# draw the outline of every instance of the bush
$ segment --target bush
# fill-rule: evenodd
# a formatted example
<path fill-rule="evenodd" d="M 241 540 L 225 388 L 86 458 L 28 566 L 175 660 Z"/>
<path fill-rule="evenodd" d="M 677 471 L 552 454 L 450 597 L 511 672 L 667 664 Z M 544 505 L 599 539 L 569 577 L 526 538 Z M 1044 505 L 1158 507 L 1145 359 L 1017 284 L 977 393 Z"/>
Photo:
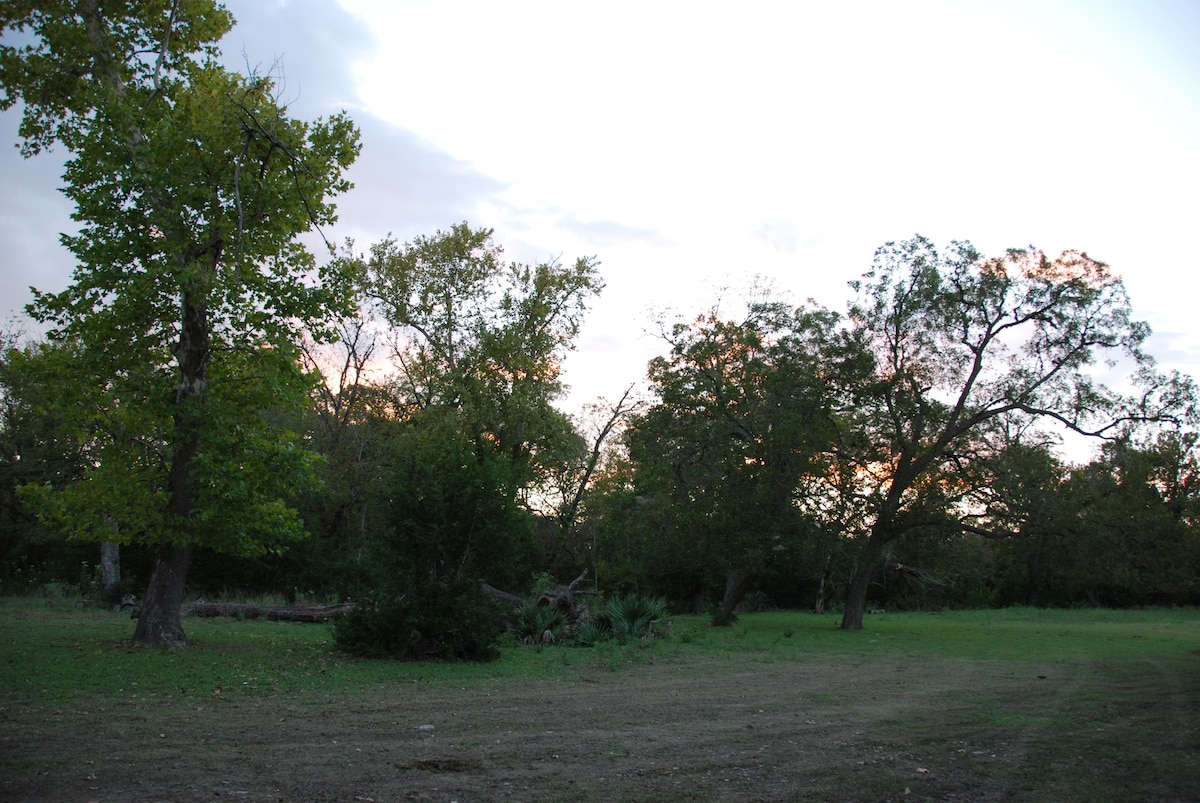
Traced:
<path fill-rule="evenodd" d="M 579 623 L 572 634 L 572 640 L 577 646 L 592 647 L 612 637 L 611 631 L 601 624 L 595 621 Z"/>
<path fill-rule="evenodd" d="M 387 657 L 410 661 L 431 660 L 455 660 L 488 661 L 499 657 L 498 640 L 503 629 L 476 583 L 461 582 L 445 585 L 430 582 L 414 585 L 404 594 L 375 597 L 364 602 L 333 625 L 336 646 L 350 653 L 366 657 Z"/>
<path fill-rule="evenodd" d="M 562 639 L 567 622 L 566 616 L 559 610 L 550 606 L 541 606 L 527 602 L 512 618 L 511 629 L 516 639 L 522 643 L 531 644 L 558 641 Z M 551 637 L 545 637 L 548 632 Z"/>
<path fill-rule="evenodd" d="M 641 638 L 653 638 L 662 635 L 658 628 L 668 611 L 666 599 L 659 597 L 648 597 L 635 594 L 629 594 L 611 599 L 596 615 L 594 620 L 598 626 L 609 632 L 618 640 L 623 642 L 630 639 Z"/>

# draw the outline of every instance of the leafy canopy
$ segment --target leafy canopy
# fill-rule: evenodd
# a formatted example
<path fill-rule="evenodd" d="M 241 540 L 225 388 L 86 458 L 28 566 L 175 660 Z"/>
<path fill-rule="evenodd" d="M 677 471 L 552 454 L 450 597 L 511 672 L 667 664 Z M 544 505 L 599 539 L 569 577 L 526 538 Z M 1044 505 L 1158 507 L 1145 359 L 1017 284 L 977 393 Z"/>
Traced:
<path fill-rule="evenodd" d="M 75 203 L 80 232 L 63 240 L 78 261 L 71 286 L 59 293 L 36 293 L 29 312 L 46 325 L 58 356 L 43 363 L 60 405 L 78 409 L 78 435 L 89 455 L 82 481 L 30 491 L 44 513 L 74 535 L 111 540 L 203 545 L 239 553 L 255 553 L 301 533 L 300 522 L 285 501 L 314 482 L 313 460 L 284 422 L 304 403 L 311 381 L 300 368 L 295 343 L 306 328 L 323 335 L 326 322 L 351 307 L 350 278 L 336 263 L 322 267 L 295 237 L 335 221 L 334 197 L 350 188 L 343 174 L 359 153 L 358 131 L 344 114 L 308 123 L 290 117 L 269 77 L 238 75 L 215 64 L 216 43 L 233 25 L 228 11 L 210 0 L 147 1 L 132 3 L 85 2 L 4 3 L 0 52 L 1 109 L 24 103 L 21 131 L 26 155 L 60 143 L 69 150 L 64 193 Z"/>

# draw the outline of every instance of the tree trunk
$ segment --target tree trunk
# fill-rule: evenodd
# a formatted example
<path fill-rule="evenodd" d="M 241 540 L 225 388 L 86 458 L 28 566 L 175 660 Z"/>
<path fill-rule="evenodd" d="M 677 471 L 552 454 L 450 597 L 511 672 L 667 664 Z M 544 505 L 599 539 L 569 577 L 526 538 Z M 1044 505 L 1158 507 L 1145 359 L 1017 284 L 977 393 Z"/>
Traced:
<path fill-rule="evenodd" d="M 101 575 L 102 597 L 105 602 L 111 604 L 119 603 L 121 599 L 120 576 L 120 545 L 112 542 L 105 542 L 100 545 L 101 557 Z"/>
<path fill-rule="evenodd" d="M 849 583 L 841 628 L 856 630 L 862 629 L 868 593 L 875 568 L 883 551 L 885 540 L 872 533 L 862 554 Z"/>
<path fill-rule="evenodd" d="M 754 575 L 746 569 L 730 569 L 727 573 L 727 581 L 724 597 L 721 604 L 713 615 L 711 623 L 714 626 L 727 626 L 731 624 L 734 618 L 734 611 L 749 589 Z"/>
<path fill-rule="evenodd" d="M 826 597 L 831 571 L 831 555 L 828 555 L 824 565 L 820 579 L 814 606 L 814 613 L 818 614 L 822 614 L 826 612 Z"/>
<path fill-rule="evenodd" d="M 497 606 L 514 610 L 519 610 L 525 605 L 525 600 L 518 596 L 495 588 L 489 584 L 481 581 L 481 587 L 485 595 Z"/>
<path fill-rule="evenodd" d="M 159 550 L 133 640 L 146 646 L 184 648 L 188 645 L 182 626 L 181 609 L 194 529 L 195 503 L 195 479 L 193 475 L 200 449 L 201 429 L 200 403 L 206 392 L 208 363 L 210 355 L 210 331 L 203 285 L 195 280 L 185 283 L 181 297 L 182 320 L 175 355 L 179 368 L 179 382 L 173 398 L 173 417 L 174 427 L 171 458 L 167 481 L 169 496 L 167 504 L 171 523 L 178 537 L 175 543 L 164 544 Z M 213 245 L 213 271 L 219 258 L 221 247 Z"/>
<path fill-rule="evenodd" d="M 143 602 L 133 640 L 148 646 L 176 648 L 184 648 L 189 646 L 182 627 L 181 614 L 185 580 L 190 558 L 190 548 L 165 545 L 159 549 L 145 598 Z"/>
<path fill-rule="evenodd" d="M 846 629 L 858 630 L 862 629 L 865 611 L 867 594 L 874 569 L 874 562 L 869 562 L 864 565 L 859 566 L 855 569 L 848 587 L 841 628 Z"/>

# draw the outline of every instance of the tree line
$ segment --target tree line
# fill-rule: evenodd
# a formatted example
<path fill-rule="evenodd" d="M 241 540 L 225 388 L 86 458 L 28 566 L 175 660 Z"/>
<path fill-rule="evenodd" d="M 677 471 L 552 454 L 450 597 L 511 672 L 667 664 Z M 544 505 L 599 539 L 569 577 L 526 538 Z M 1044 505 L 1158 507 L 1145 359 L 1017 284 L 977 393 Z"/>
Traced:
<path fill-rule="evenodd" d="M 880 247 L 845 313 L 763 297 L 662 327 L 665 353 L 647 366 L 647 388 L 568 416 L 559 409 L 562 370 L 590 304 L 604 289 L 598 262 L 508 264 L 491 231 L 463 223 L 407 242 L 345 243 L 320 261 L 297 238 L 332 226 L 360 140 L 345 114 L 308 122 L 291 117 L 270 76 L 240 75 L 216 65 L 217 43 L 234 21 L 217 3 L 152 0 L 130 5 L 62 1 L 4 6 L 0 50 L 0 109 L 20 105 L 22 148 L 29 157 L 58 144 L 70 154 L 63 182 L 81 231 L 63 240 L 77 261 L 72 283 L 61 293 L 36 293 L 28 312 L 47 332 L 32 343 L 7 332 L 0 367 L 0 579 L 8 588 L 75 571 L 120 547 L 123 575 L 144 597 L 134 639 L 151 645 L 187 645 L 179 612 L 187 588 L 300 592 L 359 601 L 344 638 L 377 650 L 465 657 L 486 655 L 495 624 L 480 587 L 526 592 L 538 576 L 574 577 L 585 567 L 604 592 L 662 594 L 725 625 L 746 603 L 841 608 L 843 628 L 860 629 L 868 605 L 1195 603 L 1200 595 L 1200 545 L 1196 533 L 1195 393 L 1190 377 L 1158 371 L 1119 277 L 1080 251 L 1052 257 L 1030 248 L 987 257 L 965 242 L 940 249 L 921 237 Z M 1059 453 L 1060 431 L 1089 436 L 1105 444 L 1087 465 L 1068 464 Z M 1120 386 L 1099 382 L 1102 366 L 1121 368 Z"/>

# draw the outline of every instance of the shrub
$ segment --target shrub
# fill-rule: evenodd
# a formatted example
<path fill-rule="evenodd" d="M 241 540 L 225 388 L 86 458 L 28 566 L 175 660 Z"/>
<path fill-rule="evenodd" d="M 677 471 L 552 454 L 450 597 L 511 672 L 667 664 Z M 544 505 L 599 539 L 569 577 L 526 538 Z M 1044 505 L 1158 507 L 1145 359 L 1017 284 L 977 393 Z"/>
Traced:
<path fill-rule="evenodd" d="M 531 644 L 562 640 L 567 622 L 565 615 L 556 608 L 549 606 L 540 606 L 528 602 L 512 617 L 511 629 L 516 639 L 522 643 Z M 549 638 L 545 637 L 547 633 L 551 634 Z"/>
<path fill-rule="evenodd" d="M 572 634 L 572 642 L 579 646 L 591 647 L 611 637 L 611 631 L 599 622 L 593 621 L 579 623 Z"/>
<path fill-rule="evenodd" d="M 635 594 L 629 594 L 611 599 L 595 616 L 596 623 L 609 632 L 618 640 L 623 642 L 635 638 L 652 638 L 662 635 L 658 628 L 668 611 L 666 599 L 659 597 L 648 597 Z"/>
<path fill-rule="evenodd" d="M 390 657 L 402 660 L 457 660 L 488 661 L 499 657 L 498 641 L 502 628 L 476 583 L 460 582 L 445 585 L 429 582 L 412 585 L 405 594 L 373 597 L 361 604 L 334 625 L 335 642 L 342 650 L 365 657 Z"/>

